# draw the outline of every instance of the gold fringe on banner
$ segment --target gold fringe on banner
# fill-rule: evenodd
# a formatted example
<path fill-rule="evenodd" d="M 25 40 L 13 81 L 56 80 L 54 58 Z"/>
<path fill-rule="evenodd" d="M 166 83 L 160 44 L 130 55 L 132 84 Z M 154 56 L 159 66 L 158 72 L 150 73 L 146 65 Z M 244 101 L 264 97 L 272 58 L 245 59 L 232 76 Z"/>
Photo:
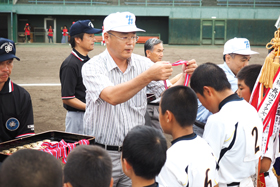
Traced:
<path fill-rule="evenodd" d="M 273 83 L 273 79 L 280 66 L 279 62 L 280 54 L 280 29 L 279 29 L 274 33 L 274 37 L 268 44 L 267 42 L 266 48 L 269 49 L 273 49 L 270 54 L 266 57 L 261 74 L 259 82 L 262 84 L 267 88 L 272 88 Z"/>

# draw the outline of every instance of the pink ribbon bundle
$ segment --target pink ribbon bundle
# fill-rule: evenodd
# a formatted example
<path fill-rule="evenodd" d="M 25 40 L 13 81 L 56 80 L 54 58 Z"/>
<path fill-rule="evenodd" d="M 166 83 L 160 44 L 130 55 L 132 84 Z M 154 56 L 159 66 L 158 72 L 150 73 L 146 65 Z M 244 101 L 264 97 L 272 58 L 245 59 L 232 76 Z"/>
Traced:
<path fill-rule="evenodd" d="M 65 164 L 67 161 L 67 157 L 70 152 L 78 145 L 76 144 L 83 145 L 89 145 L 89 141 L 85 139 L 83 139 L 77 142 L 73 143 L 66 143 L 63 139 L 59 142 L 57 143 L 53 143 L 45 142 L 40 146 L 45 146 L 46 148 L 40 150 L 46 152 L 54 156 L 58 159 L 62 157 L 62 162 Z M 68 151 L 67 153 L 67 149 L 68 147 Z"/>
<path fill-rule="evenodd" d="M 188 61 L 179 60 L 179 61 L 173 63 L 172 66 L 177 66 L 185 64 L 187 66 Z M 185 78 L 185 80 L 184 85 L 187 86 L 189 84 L 190 76 L 188 73 Z M 166 80 L 164 80 L 164 83 L 165 89 L 168 89 Z"/>

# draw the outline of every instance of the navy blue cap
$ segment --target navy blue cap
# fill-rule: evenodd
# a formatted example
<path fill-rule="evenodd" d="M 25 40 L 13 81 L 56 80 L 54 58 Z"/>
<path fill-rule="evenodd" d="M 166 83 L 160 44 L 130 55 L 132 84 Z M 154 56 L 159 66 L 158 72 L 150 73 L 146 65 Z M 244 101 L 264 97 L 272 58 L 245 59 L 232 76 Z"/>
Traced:
<path fill-rule="evenodd" d="M 15 56 L 16 50 L 15 43 L 11 40 L 4 38 L 0 38 L 0 62 L 2 62 L 10 59 L 17 58 L 15 59 L 20 60 L 19 58 Z"/>
<path fill-rule="evenodd" d="M 102 29 L 98 29 L 94 28 L 94 27 L 91 21 L 89 20 L 80 20 L 76 22 L 70 27 L 70 36 L 72 36 L 83 33 L 93 34 L 97 34 L 102 32 Z"/>

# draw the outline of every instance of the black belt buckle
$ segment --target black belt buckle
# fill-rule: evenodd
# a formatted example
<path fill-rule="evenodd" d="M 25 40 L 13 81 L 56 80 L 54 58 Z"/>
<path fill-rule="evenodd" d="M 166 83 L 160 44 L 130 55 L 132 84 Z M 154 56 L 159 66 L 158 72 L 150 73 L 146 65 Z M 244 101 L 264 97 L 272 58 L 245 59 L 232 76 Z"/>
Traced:
<path fill-rule="evenodd" d="M 102 147 L 106 150 L 115 151 L 121 152 L 122 150 L 122 146 L 115 146 L 105 145 L 107 144 L 103 145 L 105 144 L 100 144 L 96 142 L 95 144 Z"/>
<path fill-rule="evenodd" d="M 156 100 L 156 98 L 154 94 L 146 94 L 147 96 L 147 102 L 149 103 L 155 100 Z"/>

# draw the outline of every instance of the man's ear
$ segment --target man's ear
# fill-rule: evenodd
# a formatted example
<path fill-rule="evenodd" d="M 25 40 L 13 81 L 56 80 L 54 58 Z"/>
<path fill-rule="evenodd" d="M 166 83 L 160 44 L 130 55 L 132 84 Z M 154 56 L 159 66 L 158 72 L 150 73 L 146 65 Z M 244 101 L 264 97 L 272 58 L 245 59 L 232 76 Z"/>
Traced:
<path fill-rule="evenodd" d="M 173 113 L 168 110 L 166 110 L 165 114 L 164 114 L 166 119 L 166 123 L 167 122 L 169 123 L 173 121 L 174 117 Z"/>
<path fill-rule="evenodd" d="M 225 61 L 228 65 L 229 64 L 232 58 L 230 55 L 231 54 L 226 54 L 225 57 Z"/>
<path fill-rule="evenodd" d="M 151 52 L 150 50 L 146 50 L 147 57 L 150 58 Z"/>
<path fill-rule="evenodd" d="M 106 45 L 108 42 L 109 34 L 106 32 L 104 34 L 104 38 Z"/>
<path fill-rule="evenodd" d="M 77 37 L 75 38 L 74 39 L 76 44 L 79 44 L 81 41 L 82 40 L 78 37 Z"/>
<path fill-rule="evenodd" d="M 113 178 L 111 178 L 110 187 L 113 187 Z"/>
<path fill-rule="evenodd" d="M 212 91 L 213 91 L 211 87 L 207 86 L 204 86 L 203 89 L 203 95 L 206 96 L 212 96 L 213 95 Z"/>
<path fill-rule="evenodd" d="M 128 163 L 126 159 L 123 159 L 124 168 L 126 171 L 127 172 L 131 170 L 132 168 L 132 166 Z"/>

